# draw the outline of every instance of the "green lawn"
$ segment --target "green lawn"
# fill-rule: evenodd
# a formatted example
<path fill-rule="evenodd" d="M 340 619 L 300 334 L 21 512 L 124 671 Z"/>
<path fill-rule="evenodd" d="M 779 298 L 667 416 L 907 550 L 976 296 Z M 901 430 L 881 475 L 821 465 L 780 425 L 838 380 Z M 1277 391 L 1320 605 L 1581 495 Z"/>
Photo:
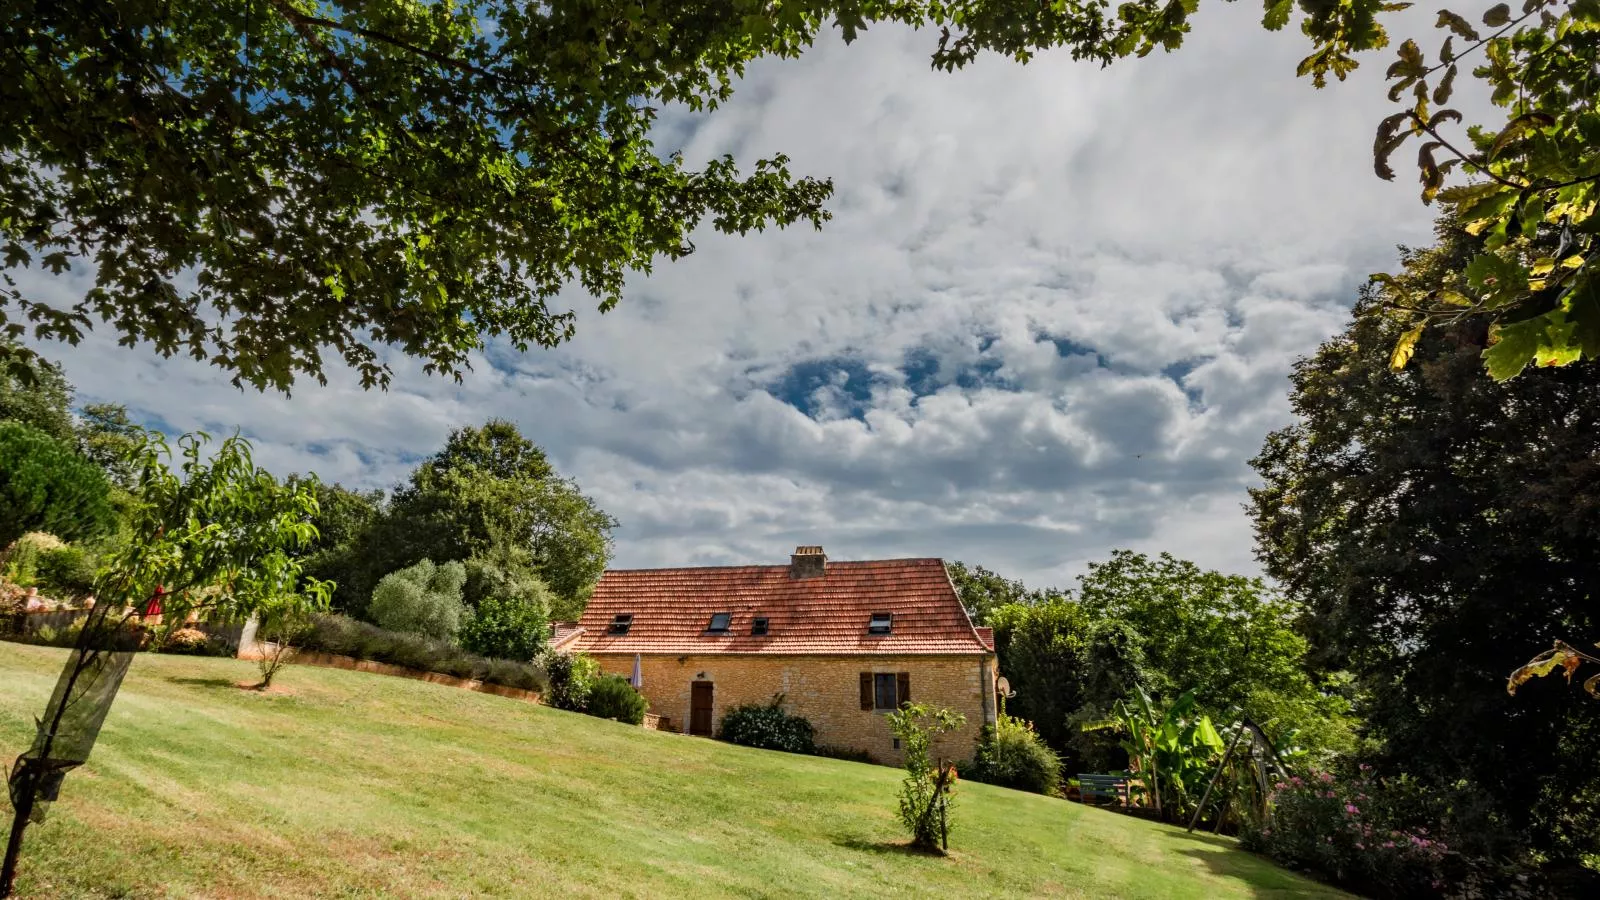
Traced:
<path fill-rule="evenodd" d="M 252 663 L 147 655 L 136 660 L 89 765 L 70 776 L 47 822 L 27 832 L 19 896 L 340 897 L 586 896 L 615 897 L 1072 896 L 1134 898 L 1332 897 L 1341 895 L 1235 849 L 1232 842 L 1046 798 L 964 782 L 958 790 L 950 859 L 907 854 L 893 810 L 898 773 L 890 768 L 751 750 L 637 728 L 421 682 L 334 670 L 290 667 L 278 676 L 284 694 L 258 695 L 232 686 L 255 675 Z M 63 651 L 0 642 L 0 754 L 7 762 L 25 747 L 65 655 Z"/>

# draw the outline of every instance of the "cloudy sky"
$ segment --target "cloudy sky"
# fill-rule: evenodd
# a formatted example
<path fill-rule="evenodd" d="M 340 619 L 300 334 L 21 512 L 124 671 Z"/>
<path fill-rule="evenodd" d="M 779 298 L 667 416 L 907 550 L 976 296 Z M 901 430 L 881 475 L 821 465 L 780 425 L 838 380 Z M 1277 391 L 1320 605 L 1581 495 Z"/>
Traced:
<path fill-rule="evenodd" d="M 1393 267 L 1396 243 L 1425 243 L 1430 221 L 1407 171 L 1392 185 L 1372 177 L 1369 135 L 1388 107 L 1379 80 L 1385 62 L 1372 57 L 1352 81 L 1318 92 L 1292 73 L 1307 44 L 1297 30 L 1262 32 L 1258 5 L 1208 6 L 1184 50 L 1103 70 L 1054 54 L 1023 67 L 992 57 L 951 76 L 928 68 L 934 36 L 882 27 L 849 47 L 831 36 L 801 60 L 755 65 L 732 104 L 709 117 L 667 116 L 659 141 L 701 161 L 729 151 L 744 161 L 786 151 L 794 172 L 835 178 L 830 225 L 741 238 L 696 235 L 697 254 L 631 282 L 626 301 L 604 317 L 577 291 L 578 337 L 564 349 L 523 354 L 493 346 L 460 386 L 399 361 L 388 393 L 365 392 L 347 375 L 282 396 L 234 390 L 221 371 L 116 345 L 107 329 L 76 349 L 50 346 L 85 400 L 123 402 L 139 419 L 170 431 L 242 427 L 275 472 L 310 470 L 353 486 L 389 486 L 454 427 L 498 416 L 514 420 L 618 520 L 616 566 L 778 562 L 798 543 L 821 543 L 835 559 L 936 555 L 981 563 L 1036 584 L 1062 583 L 1116 547 L 1170 551 L 1216 568 L 1255 573 L 1251 533 L 1241 507 L 1263 434 L 1287 422 L 1286 375 L 1293 360 L 1339 329 L 1366 274 Z"/>

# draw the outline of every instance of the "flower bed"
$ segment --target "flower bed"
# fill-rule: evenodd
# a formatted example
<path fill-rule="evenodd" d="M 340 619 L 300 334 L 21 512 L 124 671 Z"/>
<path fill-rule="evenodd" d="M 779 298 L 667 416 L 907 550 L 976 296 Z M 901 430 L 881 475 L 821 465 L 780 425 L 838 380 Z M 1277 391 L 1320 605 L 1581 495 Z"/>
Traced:
<path fill-rule="evenodd" d="M 1375 898 L 1526 896 L 1533 886 L 1527 871 L 1464 846 L 1465 841 L 1449 825 L 1453 800 L 1408 778 L 1380 779 L 1363 765 L 1353 777 L 1339 778 L 1328 772 L 1292 777 L 1274 786 L 1268 819 L 1258 828 L 1245 828 L 1240 835 L 1244 848 L 1263 853 L 1287 867 L 1305 869 L 1331 882 Z"/>

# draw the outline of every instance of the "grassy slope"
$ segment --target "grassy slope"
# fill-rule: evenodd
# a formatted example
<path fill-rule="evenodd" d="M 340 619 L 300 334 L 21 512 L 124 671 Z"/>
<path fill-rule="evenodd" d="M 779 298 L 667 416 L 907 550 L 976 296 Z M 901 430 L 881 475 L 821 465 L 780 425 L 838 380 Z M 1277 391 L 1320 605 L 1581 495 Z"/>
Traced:
<path fill-rule="evenodd" d="M 288 668 L 279 677 L 285 694 L 257 695 L 231 686 L 255 673 L 247 662 L 152 656 L 137 659 L 88 766 L 70 776 L 46 823 L 28 830 L 20 897 L 141 896 L 255 897 L 260 896 L 853 896 L 1331 897 L 1340 895 L 1234 849 L 1231 842 L 1045 798 L 964 782 L 959 789 L 951 859 L 906 854 L 893 810 L 898 773 L 888 768 L 758 751 L 641 729 L 425 683 L 335 670 Z M 0 754 L 8 761 L 26 745 L 65 652 L 0 642 Z"/>

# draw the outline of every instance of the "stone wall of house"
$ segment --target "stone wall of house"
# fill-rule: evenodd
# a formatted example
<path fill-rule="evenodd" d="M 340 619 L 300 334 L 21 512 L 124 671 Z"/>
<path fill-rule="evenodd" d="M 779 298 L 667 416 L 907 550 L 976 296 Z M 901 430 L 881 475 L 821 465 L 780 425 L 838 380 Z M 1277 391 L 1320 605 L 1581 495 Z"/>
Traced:
<path fill-rule="evenodd" d="M 908 673 L 911 702 L 953 709 L 965 716 L 966 725 L 935 743 L 934 753 L 954 759 L 970 759 L 981 725 L 993 715 L 993 656 L 749 656 L 719 655 L 697 656 L 645 655 L 641 656 L 642 691 L 650 702 L 650 712 L 670 719 L 671 731 L 689 731 L 692 683 L 705 680 L 713 684 L 712 720 L 716 728 L 727 711 L 742 704 L 769 702 L 775 694 L 783 693 L 785 709 L 808 719 L 814 726 L 817 744 L 868 752 L 879 762 L 897 765 L 903 762 L 885 722 L 885 712 L 860 709 L 860 673 Z M 633 673 L 634 654 L 593 654 L 604 671 L 628 677 Z"/>

